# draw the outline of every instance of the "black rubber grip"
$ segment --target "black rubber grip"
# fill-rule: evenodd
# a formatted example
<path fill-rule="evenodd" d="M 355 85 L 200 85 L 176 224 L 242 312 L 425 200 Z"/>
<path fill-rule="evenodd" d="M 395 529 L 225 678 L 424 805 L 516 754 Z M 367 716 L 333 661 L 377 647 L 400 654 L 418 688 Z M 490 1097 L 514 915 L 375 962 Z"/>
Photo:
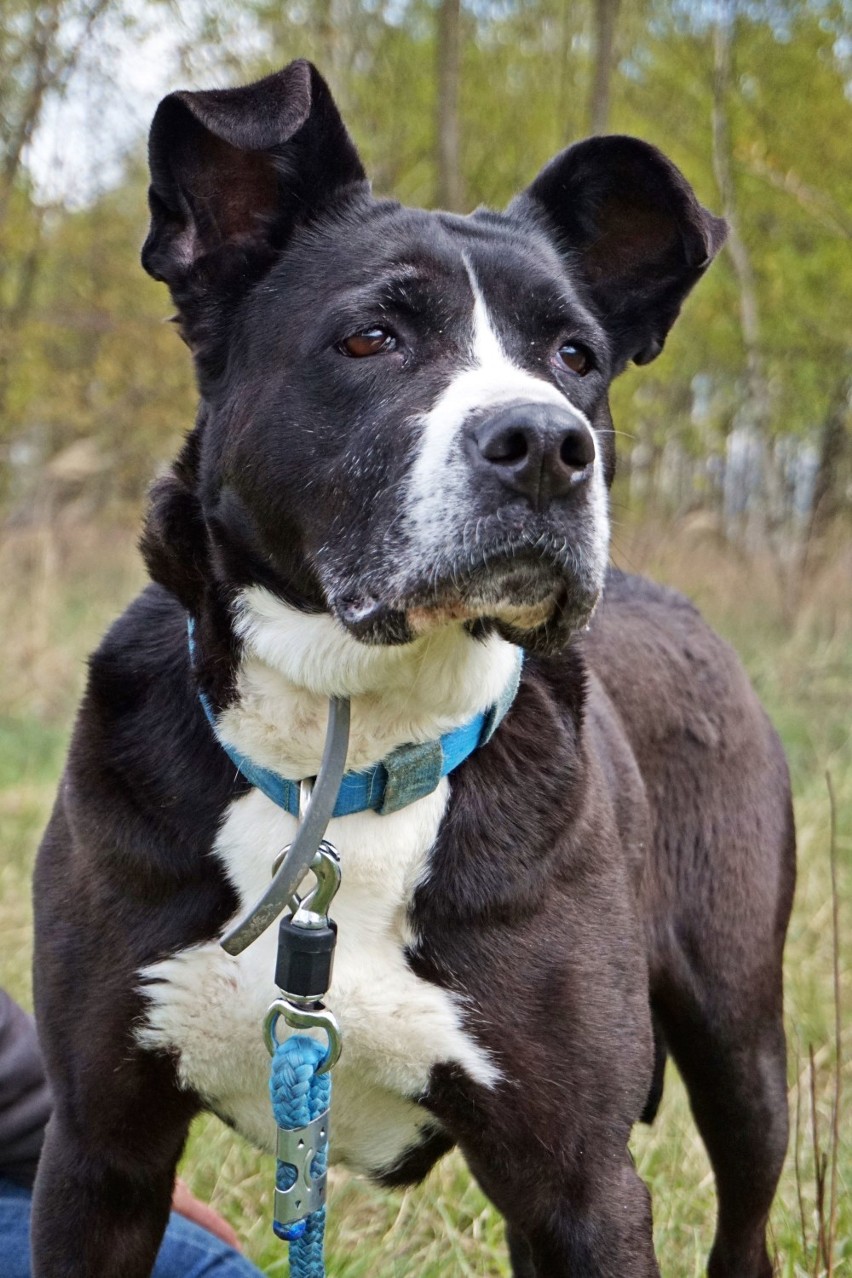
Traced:
<path fill-rule="evenodd" d="M 292 917 L 288 916 L 280 921 L 275 979 L 277 985 L 284 993 L 299 997 L 320 1000 L 324 997 L 330 987 L 337 927 L 333 920 L 328 920 L 327 925 L 318 929 L 294 925 Z"/>

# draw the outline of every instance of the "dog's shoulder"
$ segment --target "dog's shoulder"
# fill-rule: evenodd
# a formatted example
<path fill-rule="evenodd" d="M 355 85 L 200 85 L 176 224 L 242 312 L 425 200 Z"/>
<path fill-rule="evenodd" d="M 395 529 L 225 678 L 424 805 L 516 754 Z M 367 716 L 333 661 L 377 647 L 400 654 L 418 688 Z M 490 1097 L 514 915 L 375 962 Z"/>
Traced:
<path fill-rule="evenodd" d="M 172 878 L 195 874 L 198 862 L 211 847 L 222 814 L 242 783 L 234 781 L 234 769 L 214 739 L 191 677 L 185 612 L 177 600 L 159 585 L 148 585 L 113 624 L 90 659 L 88 683 L 74 729 L 62 791 L 63 804 L 72 827 L 89 829 L 98 843 L 111 850 L 120 844 L 126 857 L 146 866 L 146 873 L 160 871 Z M 108 852 L 110 864 L 117 864 L 113 851 Z"/>
<path fill-rule="evenodd" d="M 180 767 L 178 757 L 201 750 L 204 764 L 205 740 L 211 748 L 205 752 L 214 758 L 216 752 L 210 731 L 200 731 L 204 719 L 190 675 L 186 614 L 176 599 L 160 586 L 154 584 L 147 586 L 112 625 L 89 660 L 89 677 L 72 744 L 72 766 L 77 752 L 84 750 L 89 767 L 96 751 L 109 760 L 113 768 L 128 777 L 159 759 L 165 771 Z"/>
<path fill-rule="evenodd" d="M 160 585 L 150 582 L 112 624 L 89 659 L 90 678 L 87 693 L 111 703 L 116 710 L 127 709 L 139 692 L 162 683 L 163 679 L 184 683 L 189 690 L 185 611 L 174 596 Z"/>
<path fill-rule="evenodd" d="M 583 640 L 585 658 L 620 713 L 640 762 L 649 747 L 663 742 L 676 748 L 684 739 L 715 754 L 736 752 L 748 743 L 766 743 L 773 734 L 736 653 L 704 619 L 696 606 L 683 594 L 642 577 L 611 570 L 602 602 Z"/>
<path fill-rule="evenodd" d="M 661 610 L 687 623 L 691 620 L 700 619 L 700 614 L 693 602 L 680 592 L 641 575 L 625 572 L 612 566 L 608 569 L 600 612 L 605 616 L 614 609 L 630 609 L 649 615 Z"/>

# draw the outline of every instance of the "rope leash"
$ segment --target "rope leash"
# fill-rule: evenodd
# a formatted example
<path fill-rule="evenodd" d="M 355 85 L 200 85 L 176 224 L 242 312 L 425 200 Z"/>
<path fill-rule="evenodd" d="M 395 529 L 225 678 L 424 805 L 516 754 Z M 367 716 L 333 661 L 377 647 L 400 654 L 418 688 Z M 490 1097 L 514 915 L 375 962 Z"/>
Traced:
<path fill-rule="evenodd" d="M 340 883 L 340 862 L 335 848 L 322 836 L 332 815 L 345 764 L 349 732 L 349 701 L 331 700 L 326 741 L 317 782 L 300 782 L 299 825 L 293 843 L 282 849 L 272 868 L 272 884 L 245 917 L 222 940 L 223 948 L 235 955 L 247 947 L 289 905 L 289 912 L 280 921 L 275 979 L 280 995 L 269 1007 L 262 1030 L 271 1057 L 270 1096 L 277 1129 L 273 1232 L 289 1244 L 290 1278 L 325 1278 L 324 1243 L 326 1180 L 329 1144 L 330 1071 L 340 1055 L 341 1039 L 336 1019 L 323 1003 L 330 985 L 337 928 L 327 911 Z M 326 1035 L 327 1047 L 296 1031 L 279 1043 L 275 1031 L 280 1018 L 291 1031 L 320 1030 Z M 315 876 L 316 884 L 304 897 L 296 892 L 309 870 Z"/>
<path fill-rule="evenodd" d="M 290 1278 L 324 1278 L 325 1176 L 328 1159 L 328 1113 L 331 1097 L 330 1075 L 317 1072 L 328 1055 L 322 1046 L 302 1035 L 294 1035 L 276 1047 L 271 1066 L 270 1092 L 274 1116 L 280 1131 L 292 1133 L 289 1149 L 285 1142 L 279 1141 L 279 1156 L 276 1168 L 276 1218 L 272 1226 L 277 1236 L 289 1243 Z M 321 1184 L 323 1202 L 306 1216 L 290 1223 L 278 1223 L 279 1199 L 289 1198 L 295 1211 L 301 1210 L 303 1191 L 306 1199 L 310 1197 L 310 1186 Z M 297 1158 L 297 1162 L 284 1161 L 280 1154 Z M 314 1131 L 319 1139 L 313 1142 L 307 1134 Z"/>
<path fill-rule="evenodd" d="M 322 1001 L 330 985 L 337 928 L 327 911 L 340 883 L 340 864 L 335 848 L 323 839 L 311 867 L 317 884 L 306 896 L 291 899 L 291 912 L 280 921 L 275 979 L 280 995 L 271 1005 L 264 1022 L 264 1037 L 271 1056 L 270 1094 L 277 1130 L 273 1231 L 289 1244 L 290 1278 L 325 1278 L 323 1253 L 331 1091 L 330 1071 L 340 1054 L 341 1042 L 337 1021 Z M 322 1030 L 327 1037 L 327 1047 L 298 1032 L 279 1042 L 275 1031 L 281 1018 L 291 1031 Z"/>

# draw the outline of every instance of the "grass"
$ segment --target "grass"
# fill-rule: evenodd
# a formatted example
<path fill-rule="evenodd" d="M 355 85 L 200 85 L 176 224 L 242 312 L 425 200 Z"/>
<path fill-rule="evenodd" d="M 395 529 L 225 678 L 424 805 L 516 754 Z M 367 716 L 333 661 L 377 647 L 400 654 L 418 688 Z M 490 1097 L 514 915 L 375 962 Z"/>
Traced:
<path fill-rule="evenodd" d="M 708 530 L 686 524 L 618 529 L 616 556 L 624 566 L 644 570 L 692 594 L 710 620 L 735 644 L 785 741 L 794 781 L 800 855 L 799 884 L 787 952 L 787 1010 L 791 1115 L 799 1111 L 799 1175 L 791 1149 L 771 1220 L 778 1274 L 788 1278 L 852 1275 L 852 1131 L 840 1120 L 836 1154 L 838 1215 L 832 1269 L 817 1254 L 817 1171 L 830 1147 L 837 1075 L 827 772 L 836 796 L 841 988 L 848 992 L 852 961 L 847 918 L 852 880 L 852 602 L 849 597 L 852 551 L 842 545 L 810 568 L 793 623 L 771 565 L 745 560 L 718 542 Z M 0 546 L 0 638 L 6 669 L 0 705 L 0 982 L 29 1006 L 31 921 L 29 882 L 35 846 L 50 810 L 75 704 L 84 680 L 84 656 L 143 579 L 130 532 L 77 527 L 10 531 Z M 417 1190 L 391 1194 L 340 1173 L 332 1173 L 328 1269 L 333 1278 L 491 1276 L 508 1274 L 501 1221 L 453 1155 Z M 701 1276 L 714 1229 L 713 1181 L 678 1077 L 670 1065 L 662 1111 L 653 1129 L 637 1129 L 633 1143 L 637 1164 L 653 1193 L 656 1244 L 664 1278 Z M 196 1123 L 181 1171 L 192 1187 L 233 1222 L 250 1257 L 269 1275 L 286 1275 L 284 1249 L 271 1237 L 268 1221 L 272 1165 L 212 1118 Z M 842 1080 L 848 1096 L 852 1075 L 852 1032 L 842 1026 Z M 814 1154 L 813 1116 L 820 1134 L 821 1154 Z"/>

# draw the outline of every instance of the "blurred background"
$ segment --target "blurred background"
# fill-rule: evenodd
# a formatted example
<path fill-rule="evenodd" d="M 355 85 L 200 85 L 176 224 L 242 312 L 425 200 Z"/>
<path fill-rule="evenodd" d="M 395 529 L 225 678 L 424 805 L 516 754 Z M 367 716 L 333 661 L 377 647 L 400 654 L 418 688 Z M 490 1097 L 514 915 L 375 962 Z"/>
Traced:
<path fill-rule="evenodd" d="M 629 132 L 653 141 L 675 160 L 707 206 L 730 220 L 729 244 L 690 300 L 659 361 L 624 374 L 613 390 L 621 467 L 613 497 L 615 559 L 685 589 L 738 648 L 785 741 L 794 776 L 802 869 L 787 963 L 793 1146 L 773 1222 L 780 1275 L 852 1274 L 852 1134 L 842 1088 L 852 1077 L 852 1037 L 843 1015 L 852 964 L 847 913 L 852 874 L 852 358 L 852 4 L 840 0 L 320 0 L 0 0 L 0 639 L 5 673 L 0 698 L 0 980 L 28 1004 L 31 859 L 54 793 L 88 649 L 144 579 L 134 542 L 146 487 L 175 452 L 195 413 L 189 356 L 168 321 L 169 297 L 137 263 L 146 227 L 145 132 L 159 97 L 171 89 L 243 82 L 301 55 L 314 59 L 330 82 L 379 194 L 466 211 L 484 203 L 500 208 L 558 149 L 591 132 Z M 507 1272 L 498 1220 L 452 1159 L 423 1192 L 391 1196 L 339 1177 L 332 1214 L 332 1274 L 499 1274 Z M 658 1249 L 666 1278 L 701 1274 L 714 1220 L 711 1179 L 675 1076 L 658 1126 L 637 1136 L 635 1155 L 654 1192 Z M 211 1120 L 193 1137 L 186 1177 L 228 1214 L 268 1273 L 287 1272 L 264 1222 L 270 1168 Z"/>

